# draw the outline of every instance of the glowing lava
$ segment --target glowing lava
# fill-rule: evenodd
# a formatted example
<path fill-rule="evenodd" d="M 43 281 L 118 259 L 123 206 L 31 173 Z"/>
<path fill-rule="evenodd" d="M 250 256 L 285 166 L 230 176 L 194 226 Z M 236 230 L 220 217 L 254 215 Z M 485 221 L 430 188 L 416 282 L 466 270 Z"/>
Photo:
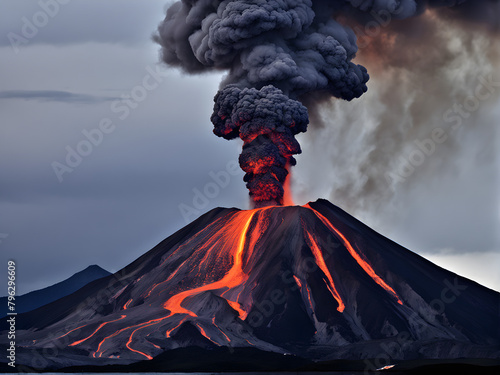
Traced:
<path fill-rule="evenodd" d="M 166 337 L 169 338 L 170 338 L 172 332 L 178 328 L 185 322 L 185 318 L 181 320 L 177 325 L 170 329 L 166 331 Z"/>
<path fill-rule="evenodd" d="M 375 272 L 368 262 L 366 260 L 362 259 L 361 255 L 356 252 L 350 243 L 342 233 L 337 229 L 320 213 L 316 210 L 312 208 L 308 203 L 304 207 L 311 209 L 320 220 L 331 230 L 339 237 L 351 255 L 367 274 L 379 285 L 396 298 L 398 303 L 403 306 L 403 303 L 395 291 L 379 276 Z"/>
<path fill-rule="evenodd" d="M 148 359 L 151 360 L 153 357 L 148 354 L 133 348 L 130 345 L 132 342 L 134 334 L 139 330 L 143 329 L 147 327 L 155 324 L 160 321 L 164 320 L 166 318 L 161 318 L 159 319 L 153 320 L 145 323 L 145 324 L 138 328 L 137 328 L 130 334 L 129 339 L 126 344 L 126 347 L 130 350 L 144 356 Z"/>
<path fill-rule="evenodd" d="M 223 243 L 227 245 L 232 243 L 234 238 L 238 238 L 238 242 L 233 254 L 233 263 L 231 269 L 227 272 L 223 278 L 215 282 L 204 285 L 200 287 L 184 291 L 173 296 L 162 306 L 171 312 L 169 316 L 176 314 L 186 314 L 196 318 L 196 314 L 182 306 L 182 302 L 187 298 L 208 290 L 215 290 L 223 288 L 231 289 L 240 285 L 249 277 L 243 271 L 243 254 L 245 247 L 245 241 L 250 224 L 255 214 L 259 210 L 251 210 L 249 211 L 241 211 L 234 215 L 227 230 L 223 234 Z M 247 316 L 244 310 L 236 306 L 237 301 L 228 301 L 233 302 L 231 306 L 242 315 Z"/>
<path fill-rule="evenodd" d="M 113 298 L 122 297 L 123 301 L 116 307 L 117 311 L 126 311 L 127 315 L 100 323 L 91 334 L 72 343 L 68 346 L 76 346 L 83 343 L 98 347 L 90 354 L 94 357 L 111 356 L 116 357 L 116 344 L 146 359 L 152 359 L 156 352 L 169 349 L 169 340 L 179 340 L 174 334 L 185 322 L 194 326 L 202 336 L 219 346 L 229 343 L 255 345 L 248 340 L 249 335 L 241 335 L 227 328 L 226 324 L 239 324 L 227 317 L 222 319 L 224 326 L 217 325 L 215 316 L 206 315 L 205 299 L 201 304 L 198 298 L 210 298 L 214 306 L 219 306 L 221 297 L 237 314 L 239 322 L 247 320 L 256 303 L 254 291 L 262 287 L 260 281 L 268 277 L 266 269 L 276 262 L 281 262 L 284 255 L 280 246 L 307 246 L 311 252 L 320 277 L 326 285 L 325 298 L 332 296 L 336 302 L 338 312 L 345 313 L 347 300 L 342 294 L 348 286 L 340 285 L 341 279 L 331 271 L 326 262 L 327 255 L 317 232 L 311 229 L 321 222 L 342 242 L 347 250 L 334 256 L 351 256 L 376 283 L 402 303 L 396 293 L 373 269 L 363 255 L 358 253 L 343 234 L 324 216 L 310 206 L 284 208 L 275 206 L 244 210 L 230 209 L 172 245 L 167 253 L 159 259 L 152 277 L 148 273 L 134 276 L 132 284 L 137 290 L 136 294 L 129 291 L 126 298 L 121 295 L 125 289 L 120 285 L 119 293 L 113 294 Z M 316 310 L 321 303 L 319 296 L 309 283 L 309 276 L 300 273 L 293 276 L 303 302 L 313 320 L 317 324 Z M 156 312 L 137 322 L 137 313 L 146 306 Z M 294 239 L 286 239 L 283 245 L 274 246 L 282 243 L 280 236 L 288 236 L 290 222 Z M 148 340 L 155 331 L 155 340 L 168 340 L 161 347 Z M 105 330 L 107 335 L 96 340 L 97 335 Z M 86 326 L 80 326 L 66 333 L 61 337 Z M 268 238 L 273 238 L 275 242 L 268 243 Z M 286 262 L 286 267 L 294 266 Z M 293 204 L 290 198 L 286 203 Z"/>
<path fill-rule="evenodd" d="M 208 336 L 205 330 L 197 323 L 195 325 L 199 330 L 202 335 L 209 340 L 218 346 L 222 346 L 221 345 Z"/>
<path fill-rule="evenodd" d="M 321 251 L 317 243 L 314 239 L 312 234 L 307 231 L 306 233 L 306 237 L 310 246 L 317 263 L 320 268 L 328 279 L 329 285 L 327 282 L 327 286 L 332 295 L 338 303 L 337 311 L 343 312 L 345 308 L 345 305 L 339 295 L 334 284 L 333 279 L 327 267 Z"/>
<path fill-rule="evenodd" d="M 66 336 L 67 335 L 75 331 L 88 325 L 89 324 L 86 324 L 82 325 L 69 331 L 66 333 L 56 338 L 57 339 L 59 339 Z"/>
<path fill-rule="evenodd" d="M 98 327 L 92 334 L 85 338 L 74 342 L 68 346 L 75 346 L 89 339 L 97 333 L 101 328 L 110 323 L 115 322 L 122 319 L 126 317 L 126 315 L 121 315 L 121 317 L 117 319 L 105 322 L 100 324 Z"/>
<path fill-rule="evenodd" d="M 132 299 L 129 299 L 125 304 L 123 307 L 123 310 L 125 310 L 129 307 L 128 306 L 132 301 Z"/>

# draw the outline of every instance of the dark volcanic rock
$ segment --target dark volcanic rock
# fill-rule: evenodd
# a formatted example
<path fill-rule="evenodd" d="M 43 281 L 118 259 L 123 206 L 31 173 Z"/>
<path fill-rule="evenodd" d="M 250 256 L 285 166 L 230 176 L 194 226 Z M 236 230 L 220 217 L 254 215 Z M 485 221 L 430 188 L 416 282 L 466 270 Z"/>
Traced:
<path fill-rule="evenodd" d="M 57 353 L 43 356 L 47 367 L 65 367 L 73 365 L 100 365 L 127 364 L 158 357 L 175 349 L 195 346 L 209 351 L 219 347 L 250 348 L 286 355 L 290 354 L 313 360 L 381 358 L 400 359 L 427 358 L 499 358 L 499 293 L 441 268 L 375 232 L 325 199 L 305 206 L 269 207 L 247 211 L 235 209 L 214 209 L 171 236 L 116 274 L 92 283 L 73 294 L 20 317 L 18 328 L 18 342 L 26 353 L 38 353 L 49 347 L 57 347 Z M 20 354 L 18 363 L 27 362 L 29 355 Z"/>

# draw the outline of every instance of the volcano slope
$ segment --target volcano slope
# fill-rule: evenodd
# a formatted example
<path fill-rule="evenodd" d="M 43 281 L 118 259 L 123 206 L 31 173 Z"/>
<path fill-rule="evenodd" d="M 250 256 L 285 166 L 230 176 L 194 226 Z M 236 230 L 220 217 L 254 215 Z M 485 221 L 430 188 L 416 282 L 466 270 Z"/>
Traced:
<path fill-rule="evenodd" d="M 168 350 L 193 346 L 209 349 L 219 346 L 250 347 L 263 351 L 294 355 L 316 361 L 386 357 L 393 359 L 434 358 L 500 358 L 499 308 L 500 294 L 437 266 L 377 233 L 326 200 L 319 200 L 304 206 L 270 207 L 248 210 L 216 208 L 174 234 L 116 274 L 89 284 L 75 293 L 29 313 L 18 316 L 17 329 L 18 363 L 41 368 L 57 368 L 74 365 L 126 364 L 152 358 Z"/>

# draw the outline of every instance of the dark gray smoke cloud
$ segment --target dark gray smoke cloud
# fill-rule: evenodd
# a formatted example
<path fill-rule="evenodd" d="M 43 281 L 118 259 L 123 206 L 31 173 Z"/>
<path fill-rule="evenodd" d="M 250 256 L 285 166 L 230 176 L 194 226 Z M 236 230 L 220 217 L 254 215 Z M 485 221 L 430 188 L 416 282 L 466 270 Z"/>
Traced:
<path fill-rule="evenodd" d="M 276 86 L 286 94 L 294 98 L 312 91 L 326 91 L 331 95 L 349 100 L 358 97 L 366 91 L 367 74 L 364 68 L 351 62 L 357 50 L 354 32 L 330 18 L 316 17 L 312 2 L 307 0 L 253 1 L 202 1 L 179 1 L 168 9 L 166 18 L 159 28 L 155 40 L 162 45 L 162 60 L 168 64 L 180 67 L 187 72 L 192 73 L 213 69 L 229 70 L 223 85 L 236 83 L 242 87 L 262 87 L 270 84 Z"/>
<path fill-rule="evenodd" d="M 197 73 L 210 70 L 222 70 L 228 72 L 220 87 L 224 91 L 224 86 L 231 85 L 231 90 L 216 97 L 216 106 L 213 118 L 218 136 L 221 118 L 225 122 L 225 126 L 231 128 L 231 137 L 236 137 L 241 129 L 239 122 L 229 124 L 216 113 L 221 107 L 221 100 L 228 102 L 227 93 L 236 89 L 253 88 L 257 90 L 270 85 L 275 87 L 291 98 L 301 100 L 315 116 L 317 105 L 332 97 L 350 100 L 361 96 L 367 89 L 368 74 L 365 68 L 352 62 L 358 50 L 353 25 L 360 25 L 366 28 L 372 22 L 395 22 L 400 28 L 399 32 L 405 33 L 404 24 L 396 23 L 439 7 L 443 17 L 470 22 L 480 22 L 489 25 L 490 30 L 495 30 L 495 19 L 491 17 L 491 11 L 499 8 L 497 0 L 466 1 L 408 0 L 255 0 L 245 1 L 183 0 L 175 3 L 168 9 L 165 20 L 160 24 L 154 40 L 162 46 L 162 60 L 169 65 L 176 66 L 189 73 Z M 250 181 L 253 177 L 247 173 L 247 186 L 261 186 Z M 419 32 L 419 23 L 413 22 L 412 32 Z M 262 138 L 270 138 L 268 134 L 256 133 L 262 144 Z M 264 123 L 266 112 L 255 114 Z M 245 155 L 255 149 L 246 144 Z M 272 147 L 259 147 L 260 151 L 271 151 Z M 267 89 L 259 93 L 269 92 L 274 94 L 275 90 Z M 281 178 L 276 178 L 277 183 L 281 183 Z M 267 144 L 277 144 L 271 140 Z M 240 162 L 248 158 L 240 157 Z M 275 200 L 279 202 L 281 198 L 277 196 Z"/>
<path fill-rule="evenodd" d="M 216 94 L 214 112 L 211 119 L 214 125 L 214 133 L 218 136 L 228 139 L 239 137 L 244 141 L 243 150 L 239 158 L 240 166 L 246 173 L 244 177 L 253 200 L 257 206 L 276 204 L 282 205 L 284 193 L 283 185 L 288 173 L 287 167 L 295 165 L 296 161 L 292 155 L 299 154 L 301 150 L 299 144 L 295 138 L 296 134 L 306 131 L 308 122 L 307 110 L 300 102 L 290 99 L 274 86 L 269 85 L 258 90 L 254 88 L 247 88 L 241 89 L 234 85 L 228 85 Z"/>

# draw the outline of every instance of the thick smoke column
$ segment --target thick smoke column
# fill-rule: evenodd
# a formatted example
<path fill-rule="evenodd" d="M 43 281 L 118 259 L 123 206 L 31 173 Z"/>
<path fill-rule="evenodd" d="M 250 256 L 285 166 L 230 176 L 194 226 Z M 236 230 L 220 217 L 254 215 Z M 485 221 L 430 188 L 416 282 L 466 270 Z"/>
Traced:
<path fill-rule="evenodd" d="M 302 101 L 311 109 L 324 98 L 335 97 L 348 100 L 361 96 L 367 89 L 368 74 L 364 67 L 351 62 L 357 51 L 355 33 L 337 20 L 364 23 L 382 14 L 394 19 L 402 19 L 423 13 L 427 7 L 444 7 L 458 10 L 447 17 L 466 18 L 472 8 L 476 9 L 473 20 L 481 19 L 494 0 L 470 1 L 467 7 L 467 0 L 269 0 L 238 0 L 234 1 L 200 0 L 181 0 L 170 7 L 154 38 L 162 47 L 162 59 L 167 64 L 180 67 L 186 72 L 195 73 L 211 70 L 224 70 L 228 72 L 215 99 L 213 119 L 215 134 L 228 139 L 239 137 L 245 142 L 239 165 L 246 171 L 245 180 L 255 202 L 262 204 L 283 204 L 283 183 L 287 174 L 286 165 L 294 165 L 293 155 L 301 152 L 294 135 L 305 130 L 308 120 L 306 111 L 296 100 Z"/>
<path fill-rule="evenodd" d="M 299 102 L 290 99 L 278 89 L 270 85 L 258 90 L 254 88 L 247 88 L 241 89 L 233 85 L 228 85 L 216 95 L 214 113 L 211 118 L 214 125 L 214 133 L 219 136 L 228 139 L 239 137 L 243 140 L 244 144 L 239 160 L 241 168 L 246 172 L 244 179 L 247 183 L 250 195 L 257 206 L 272 204 L 282 205 L 284 192 L 283 187 L 288 172 L 287 166 L 295 165 L 295 160 L 292 155 L 302 152 L 294 136 L 300 132 L 306 132 L 308 121 L 307 109 Z"/>
<path fill-rule="evenodd" d="M 295 100 L 307 93 L 315 92 L 350 100 L 366 92 L 367 70 L 350 62 L 357 50 L 354 33 L 328 17 L 317 17 L 311 0 L 239 1 L 184 1 L 176 3 L 169 8 L 165 21 L 160 25 L 156 41 L 162 45 L 162 57 L 165 62 L 193 73 L 209 69 L 222 69 L 230 71 L 216 97 L 213 118 L 214 134 L 229 139 L 239 137 L 245 142 L 239 164 L 246 173 L 245 180 L 256 205 L 283 204 L 283 184 L 288 173 L 287 167 L 296 164 L 292 155 L 301 153 L 300 146 L 293 136 L 306 130 L 308 120 L 307 109 Z"/>

